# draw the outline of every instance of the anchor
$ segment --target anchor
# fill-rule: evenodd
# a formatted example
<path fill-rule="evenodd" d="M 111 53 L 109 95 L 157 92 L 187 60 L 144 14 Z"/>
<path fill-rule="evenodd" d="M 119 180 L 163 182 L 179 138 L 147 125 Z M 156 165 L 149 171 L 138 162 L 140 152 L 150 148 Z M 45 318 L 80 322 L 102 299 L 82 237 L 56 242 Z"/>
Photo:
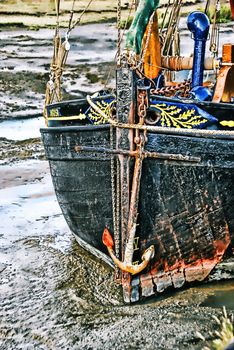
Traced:
<path fill-rule="evenodd" d="M 108 228 L 104 229 L 102 240 L 115 264 L 124 272 L 130 273 L 134 275 L 144 270 L 154 255 L 154 246 L 150 246 L 144 253 L 140 264 L 133 264 L 134 242 L 137 224 L 139 195 L 142 169 L 142 164 L 144 157 L 144 145 L 147 139 L 145 132 L 141 133 L 140 130 L 136 130 L 134 135 L 132 130 L 124 130 L 117 126 L 116 129 L 116 149 L 120 166 L 121 200 L 121 227 L 122 241 L 126 240 L 126 244 L 124 254 L 124 261 L 120 261 L 113 250 L 114 243 Z M 146 115 L 146 108 L 148 105 L 148 87 L 142 86 L 136 87 L 136 74 L 129 66 L 127 56 L 124 55 L 120 61 L 121 65 L 116 72 L 116 89 L 117 93 L 116 100 L 116 113 L 118 123 L 134 123 L 136 107 L 136 102 L 138 102 L 138 124 L 134 124 L 140 126 L 144 124 L 144 119 Z M 130 186 L 130 157 L 135 156 L 134 168 L 131 189 Z M 128 154 L 126 155 L 117 151 L 122 150 L 126 151 L 133 150 L 136 145 L 136 149 L 132 155 Z M 137 100 L 135 95 L 137 93 Z"/>
<path fill-rule="evenodd" d="M 133 264 L 132 262 L 133 250 L 133 242 L 135 234 L 135 224 L 133 228 L 132 227 L 132 232 L 130 232 L 130 237 L 126 246 L 125 255 L 124 261 L 123 262 L 118 259 L 115 254 L 113 249 L 114 245 L 114 242 L 112 237 L 107 227 L 104 230 L 102 239 L 108 250 L 108 251 L 116 266 L 122 271 L 130 273 L 133 275 L 139 273 L 146 268 L 149 262 L 154 256 L 155 250 L 153 245 L 152 245 L 147 249 L 145 251 L 142 256 L 142 262 L 139 264 Z M 132 235 L 133 239 L 131 237 Z"/>
<path fill-rule="evenodd" d="M 155 253 L 155 249 L 153 245 L 146 249 L 142 256 L 142 262 L 139 264 L 133 264 L 134 241 L 136 230 L 137 224 L 138 208 L 139 196 L 140 184 L 142 168 L 142 163 L 144 156 L 142 153 L 143 149 L 143 144 L 142 139 L 138 146 L 138 150 L 135 161 L 133 178 L 131 195 L 128 222 L 128 238 L 125 250 L 124 257 L 124 261 L 120 261 L 116 256 L 113 249 L 114 245 L 113 239 L 107 227 L 104 230 L 102 240 L 115 264 L 118 266 L 121 271 L 129 272 L 133 275 L 138 273 L 147 267 L 149 261 L 153 258 Z"/>

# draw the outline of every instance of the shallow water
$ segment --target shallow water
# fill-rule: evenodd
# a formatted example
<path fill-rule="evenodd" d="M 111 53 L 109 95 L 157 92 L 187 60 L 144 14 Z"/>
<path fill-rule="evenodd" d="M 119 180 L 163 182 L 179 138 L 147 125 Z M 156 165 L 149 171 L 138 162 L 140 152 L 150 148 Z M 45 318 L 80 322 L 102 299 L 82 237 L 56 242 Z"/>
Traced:
<path fill-rule="evenodd" d="M 44 118 L 42 117 L 40 118 L 23 119 L 15 120 L 7 120 L 0 122 L 0 138 L 5 138 L 11 140 L 26 140 L 32 138 L 39 138 L 40 136 L 40 128 L 45 126 Z"/>
<path fill-rule="evenodd" d="M 201 305 L 202 306 L 206 306 L 214 308 L 221 308 L 225 306 L 226 308 L 230 310 L 234 310 L 234 284 L 232 281 L 231 283 L 225 282 L 224 284 L 224 288 L 220 289 L 216 286 L 213 287 L 212 294 L 208 296 L 207 297 Z"/>
<path fill-rule="evenodd" d="M 43 72 L 48 72 L 48 64 L 50 63 L 53 50 L 52 46 L 53 44 L 54 29 L 39 29 L 39 31 L 22 29 L 15 31 L 8 30 L 4 31 L 0 31 L 0 40 L 3 44 L 0 50 L 2 58 L 0 62 L 0 69 L 9 70 L 16 72 L 22 71 Z M 73 67 L 83 63 L 88 63 L 89 65 L 106 62 L 110 62 L 114 59 L 116 48 L 116 30 L 114 25 L 106 24 L 90 24 L 74 29 L 69 40 L 71 47 L 68 60 L 68 65 Z M 60 34 L 63 41 L 67 30 L 61 29 Z"/>

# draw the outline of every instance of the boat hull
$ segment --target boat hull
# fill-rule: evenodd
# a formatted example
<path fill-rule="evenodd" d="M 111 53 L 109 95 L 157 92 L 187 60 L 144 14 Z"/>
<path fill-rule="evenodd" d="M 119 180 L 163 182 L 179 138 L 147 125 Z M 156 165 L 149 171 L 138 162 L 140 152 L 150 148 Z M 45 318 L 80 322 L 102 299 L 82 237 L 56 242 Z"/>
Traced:
<path fill-rule="evenodd" d="M 187 130 L 175 131 L 156 127 L 154 132 L 148 132 L 148 140 L 144 151 L 159 153 L 159 158 L 146 158 L 143 162 L 140 190 L 138 225 L 135 241 L 134 261 L 139 261 L 143 252 L 152 244 L 155 248 L 155 256 L 145 271 L 133 277 L 125 273 L 122 280 L 125 301 L 129 302 L 161 292 L 169 287 L 180 287 L 187 282 L 204 280 L 230 247 L 234 247 L 234 217 L 233 213 L 234 193 L 234 133 Z M 108 255 L 106 247 L 102 244 L 102 233 L 106 225 L 113 233 L 111 174 L 111 154 L 107 152 L 95 152 L 95 148 L 106 150 L 110 148 L 110 133 L 108 125 L 95 126 L 50 127 L 41 130 L 46 156 L 49 161 L 55 191 L 62 211 L 70 229 L 80 239 L 104 255 Z M 160 154 L 168 154 L 188 156 L 194 158 L 180 158 L 163 159 Z M 78 151 L 80 145 L 87 147 L 88 151 Z"/>

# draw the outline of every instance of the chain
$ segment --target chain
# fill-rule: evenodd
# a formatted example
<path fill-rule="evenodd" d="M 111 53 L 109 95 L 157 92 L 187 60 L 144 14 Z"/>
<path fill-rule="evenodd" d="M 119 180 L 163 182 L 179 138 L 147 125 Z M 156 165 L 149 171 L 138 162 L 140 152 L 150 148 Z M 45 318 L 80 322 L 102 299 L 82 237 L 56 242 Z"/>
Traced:
<path fill-rule="evenodd" d="M 156 95 L 168 96 L 172 96 L 176 94 L 174 93 L 180 93 L 180 96 L 183 97 L 189 97 L 190 92 L 191 88 L 191 82 L 190 80 L 186 80 L 186 81 L 177 84 L 173 86 L 174 85 L 155 89 L 151 89 L 151 94 Z"/>
<path fill-rule="evenodd" d="M 146 116 L 147 114 L 147 110 L 149 107 L 149 103 L 147 90 L 138 90 L 138 95 L 137 97 L 138 107 L 139 125 L 144 125 Z M 135 136 L 134 141 L 138 146 L 143 140 L 143 145 L 146 141 L 147 143 L 147 131 L 145 130 L 144 129 L 143 133 L 136 129 L 135 132 Z"/>
<path fill-rule="evenodd" d="M 120 184 L 119 173 L 120 169 L 119 168 L 119 163 L 117 159 L 116 172 L 116 184 L 115 181 L 115 160 L 114 155 L 111 155 L 111 179 L 112 199 L 112 203 L 113 225 L 114 231 L 115 249 L 115 253 L 117 258 L 121 257 L 120 256 L 120 238 L 119 227 L 120 219 L 119 215 L 120 211 Z M 110 125 L 110 148 L 113 149 L 114 147 L 113 127 L 114 126 Z M 119 280 L 120 276 L 119 274 L 119 270 L 116 266 L 115 271 L 115 280 Z"/>
<path fill-rule="evenodd" d="M 118 159 L 117 162 L 116 173 L 117 178 L 116 183 L 116 233 L 115 237 L 116 251 L 116 255 L 119 259 L 120 257 L 120 235 L 119 231 L 120 219 L 120 165 Z"/>
<path fill-rule="evenodd" d="M 140 124 L 142 125 L 144 121 L 145 116 L 146 117 L 148 105 L 147 91 L 145 90 L 143 90 L 139 92 L 138 97 L 138 115 L 140 119 Z"/>
<path fill-rule="evenodd" d="M 114 236 L 116 232 L 116 201 L 115 184 L 115 168 L 114 159 L 114 155 L 111 155 L 111 180 L 112 198 L 112 206 L 113 220 Z M 114 148 L 113 133 L 113 127 L 114 126 L 110 125 L 110 148 L 112 149 Z"/>

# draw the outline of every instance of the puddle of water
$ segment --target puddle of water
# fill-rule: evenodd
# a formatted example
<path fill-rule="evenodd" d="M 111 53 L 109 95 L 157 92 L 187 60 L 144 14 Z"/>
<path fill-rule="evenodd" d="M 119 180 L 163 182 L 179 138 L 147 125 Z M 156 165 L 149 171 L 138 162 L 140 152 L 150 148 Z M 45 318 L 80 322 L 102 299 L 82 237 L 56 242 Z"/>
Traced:
<path fill-rule="evenodd" d="M 212 294 L 207 297 L 201 305 L 202 306 L 216 308 L 220 308 L 224 306 L 228 309 L 230 310 L 234 310 L 234 282 L 231 282 L 231 284 L 227 283 L 227 289 L 222 290 L 214 289 Z"/>
<path fill-rule="evenodd" d="M 33 168 L 35 173 L 46 164 L 41 161 L 29 162 L 25 162 L 22 174 L 23 180 L 23 184 L 15 182 L 15 186 L 13 186 L 0 189 L 0 224 L 1 248 L 10 246 L 13 242 L 30 237 L 38 237 L 38 239 L 44 239 L 48 234 L 56 238 L 48 244 L 54 248 L 61 251 L 65 251 L 70 248 L 71 242 L 68 236 L 60 233 L 65 230 L 69 232 L 56 199 L 52 184 L 51 178 L 49 173 L 42 173 L 39 180 L 36 181 L 33 176 Z M 10 172 L 12 171 L 10 166 L 6 165 L 1 168 L 0 176 L 4 177 L 4 170 Z M 20 176 L 22 165 L 14 165 L 15 174 Z"/>
<path fill-rule="evenodd" d="M 39 118 L 26 119 L 14 120 L 10 120 L 2 121 L 0 124 L 0 138 L 6 138 L 10 140 L 24 140 L 32 138 L 39 138 L 40 136 L 40 128 L 45 126 L 43 125 L 45 125 L 43 117 Z"/>

